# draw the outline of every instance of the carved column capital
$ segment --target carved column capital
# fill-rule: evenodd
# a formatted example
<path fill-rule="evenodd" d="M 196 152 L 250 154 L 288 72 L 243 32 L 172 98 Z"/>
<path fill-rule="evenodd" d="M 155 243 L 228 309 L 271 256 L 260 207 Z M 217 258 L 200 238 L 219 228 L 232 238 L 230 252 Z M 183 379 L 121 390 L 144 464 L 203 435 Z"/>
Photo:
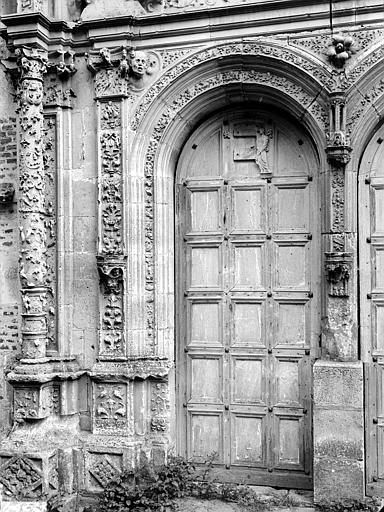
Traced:
<path fill-rule="evenodd" d="M 15 54 L 18 60 L 18 64 L 21 75 L 19 80 L 30 79 L 43 81 L 44 75 L 47 71 L 48 57 L 47 52 L 36 48 L 21 47 L 15 50 Z"/>

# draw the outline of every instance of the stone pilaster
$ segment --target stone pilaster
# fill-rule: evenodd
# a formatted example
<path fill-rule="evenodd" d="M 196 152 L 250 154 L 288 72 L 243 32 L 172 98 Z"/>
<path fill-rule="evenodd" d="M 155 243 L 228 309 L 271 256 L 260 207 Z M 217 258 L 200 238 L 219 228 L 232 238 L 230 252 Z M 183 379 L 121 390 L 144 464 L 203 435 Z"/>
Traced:
<path fill-rule="evenodd" d="M 48 290 L 47 281 L 48 270 L 47 257 L 47 231 L 48 215 L 45 199 L 45 173 L 43 143 L 44 121 L 42 109 L 43 93 L 43 78 L 46 71 L 47 58 L 44 53 L 34 49 L 22 48 L 19 52 L 19 64 L 21 73 L 19 87 L 20 103 L 19 124 L 20 128 L 19 167 L 20 171 L 19 194 L 20 263 L 19 272 L 22 289 L 22 355 L 25 360 L 40 360 L 46 356 L 47 336 L 47 294 Z"/>
<path fill-rule="evenodd" d="M 325 223 L 324 243 L 325 255 L 324 260 L 326 284 L 324 320 L 322 328 L 322 360 L 317 361 L 314 366 L 314 406 L 313 410 L 314 440 L 314 484 L 315 502 L 323 499 L 336 501 L 346 498 L 362 499 L 364 492 L 364 443 L 363 374 L 362 363 L 358 361 L 358 345 L 356 311 L 357 297 L 356 234 L 351 231 L 346 213 L 349 206 L 346 199 L 352 195 L 347 192 L 348 183 L 347 176 L 351 150 L 345 129 L 346 118 L 347 114 L 343 95 L 335 93 L 330 99 L 329 131 L 327 135 L 327 158 L 329 166 L 326 177 L 328 195 L 326 202 L 329 206 Z"/>

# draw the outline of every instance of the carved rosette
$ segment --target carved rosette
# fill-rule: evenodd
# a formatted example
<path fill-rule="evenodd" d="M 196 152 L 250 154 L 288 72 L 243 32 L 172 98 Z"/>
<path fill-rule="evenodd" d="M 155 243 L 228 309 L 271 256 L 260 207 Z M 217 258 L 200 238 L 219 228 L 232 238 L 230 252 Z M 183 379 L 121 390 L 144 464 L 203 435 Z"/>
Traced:
<path fill-rule="evenodd" d="M 46 54 L 38 50 L 24 48 L 18 51 L 20 72 L 20 110 L 19 114 L 20 138 L 19 164 L 20 168 L 19 198 L 20 228 L 20 262 L 19 273 L 22 286 L 22 349 L 23 357 L 27 359 L 37 359 L 45 357 L 47 341 L 47 317 L 46 304 L 48 287 L 47 282 L 48 269 L 47 256 L 47 221 L 48 215 L 45 193 L 44 134 L 44 121 L 42 109 L 43 91 L 43 78 L 47 68 Z"/>
<path fill-rule="evenodd" d="M 349 282 L 352 271 L 352 260 L 353 256 L 352 253 L 338 252 L 326 252 L 325 268 L 329 287 L 329 295 L 335 297 L 349 297 Z"/>

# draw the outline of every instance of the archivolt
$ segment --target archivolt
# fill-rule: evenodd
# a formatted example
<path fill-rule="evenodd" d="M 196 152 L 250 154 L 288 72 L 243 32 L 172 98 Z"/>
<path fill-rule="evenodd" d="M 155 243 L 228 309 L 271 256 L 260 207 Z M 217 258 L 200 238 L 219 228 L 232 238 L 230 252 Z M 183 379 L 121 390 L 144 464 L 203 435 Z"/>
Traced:
<path fill-rule="evenodd" d="M 153 199 L 156 193 L 155 180 L 163 178 L 173 171 L 179 150 L 186 137 L 199 121 L 213 112 L 230 104 L 250 101 L 267 103 L 286 111 L 306 126 L 318 145 L 325 145 L 325 134 L 328 118 L 327 100 L 330 90 L 334 85 L 334 80 L 330 72 L 321 62 L 298 49 L 294 49 L 269 41 L 258 40 L 251 42 L 241 42 L 213 46 L 189 55 L 163 74 L 140 99 L 139 105 L 132 118 L 131 129 L 135 133 L 131 150 L 137 157 L 135 175 L 144 175 L 145 225 L 145 278 L 147 322 L 148 336 L 154 332 L 156 300 L 155 280 L 156 258 L 155 243 L 163 246 L 168 242 L 156 240 L 156 209 Z"/>

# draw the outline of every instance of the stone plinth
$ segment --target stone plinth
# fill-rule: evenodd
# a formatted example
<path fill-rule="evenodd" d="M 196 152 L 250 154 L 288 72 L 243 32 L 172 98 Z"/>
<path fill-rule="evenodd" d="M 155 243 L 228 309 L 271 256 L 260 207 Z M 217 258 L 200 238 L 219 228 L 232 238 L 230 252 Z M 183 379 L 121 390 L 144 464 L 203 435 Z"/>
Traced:
<path fill-rule="evenodd" d="M 351 362 L 317 361 L 314 366 L 314 415 L 313 419 L 314 431 L 314 494 L 315 502 L 325 499 L 338 501 L 344 498 L 353 499 L 362 499 L 364 495 L 364 423 L 363 400 L 363 367 L 361 362 Z"/>

